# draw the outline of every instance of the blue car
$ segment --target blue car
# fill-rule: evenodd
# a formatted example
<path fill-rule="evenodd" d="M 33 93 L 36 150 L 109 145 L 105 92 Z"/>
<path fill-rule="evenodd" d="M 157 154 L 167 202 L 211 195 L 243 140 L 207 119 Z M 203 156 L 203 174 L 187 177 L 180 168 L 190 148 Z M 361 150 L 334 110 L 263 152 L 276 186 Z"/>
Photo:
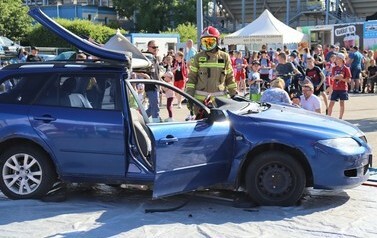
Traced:
<path fill-rule="evenodd" d="M 372 160 L 372 152 L 362 131 L 346 122 L 294 107 L 218 98 L 214 101 L 215 107 L 210 108 L 171 85 L 158 80 L 130 79 L 130 61 L 126 53 L 105 49 L 84 40 L 58 25 L 38 9 L 33 9 L 30 13 L 37 21 L 80 49 L 101 59 L 101 62 L 72 62 L 56 61 L 14 64 L 4 67 L 0 72 L 0 190 L 11 199 L 37 199 L 46 195 L 58 181 L 67 182 L 83 182 L 113 184 L 133 184 L 150 185 L 156 198 L 202 189 L 219 188 L 246 192 L 257 204 L 287 206 L 297 203 L 307 186 L 317 189 L 343 189 L 355 187 L 366 181 L 369 175 L 368 169 Z M 154 121 L 146 114 L 149 103 L 144 90 L 151 87 L 161 88 L 160 121 Z M 173 103 L 173 114 L 169 115 L 165 101 L 167 92 L 181 95 L 187 104 L 180 109 Z M 193 110 L 197 116 L 189 116 Z"/>

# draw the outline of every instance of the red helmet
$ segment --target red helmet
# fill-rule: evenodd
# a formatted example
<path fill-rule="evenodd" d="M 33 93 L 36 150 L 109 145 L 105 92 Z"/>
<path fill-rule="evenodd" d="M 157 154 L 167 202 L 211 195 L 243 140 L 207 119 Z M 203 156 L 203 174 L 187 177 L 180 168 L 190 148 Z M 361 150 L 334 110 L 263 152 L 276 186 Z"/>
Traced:
<path fill-rule="evenodd" d="M 201 38 L 204 37 L 216 37 L 218 40 L 220 37 L 220 33 L 216 28 L 212 26 L 207 26 L 209 27 L 204 28 L 203 32 L 202 30 Z"/>
<path fill-rule="evenodd" d="M 219 32 L 215 27 L 209 26 L 208 25 L 202 32 L 200 40 L 201 44 L 200 43 L 200 48 L 205 51 L 211 51 L 217 47 L 219 42 L 220 37 L 220 33 Z"/>

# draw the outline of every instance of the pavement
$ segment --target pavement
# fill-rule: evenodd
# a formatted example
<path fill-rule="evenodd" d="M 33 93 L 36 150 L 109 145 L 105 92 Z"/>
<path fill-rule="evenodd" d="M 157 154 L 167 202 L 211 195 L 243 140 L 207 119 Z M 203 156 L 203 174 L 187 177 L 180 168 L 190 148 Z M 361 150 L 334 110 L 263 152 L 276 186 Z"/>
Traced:
<path fill-rule="evenodd" d="M 373 167 L 377 167 L 377 104 L 377 94 L 350 94 L 350 98 L 345 104 L 345 112 L 343 118 L 346 121 L 357 126 L 359 128 L 364 132 L 367 138 L 368 142 L 371 146 L 373 150 Z M 337 118 L 339 115 L 339 103 L 336 103 L 333 110 L 332 116 Z"/>

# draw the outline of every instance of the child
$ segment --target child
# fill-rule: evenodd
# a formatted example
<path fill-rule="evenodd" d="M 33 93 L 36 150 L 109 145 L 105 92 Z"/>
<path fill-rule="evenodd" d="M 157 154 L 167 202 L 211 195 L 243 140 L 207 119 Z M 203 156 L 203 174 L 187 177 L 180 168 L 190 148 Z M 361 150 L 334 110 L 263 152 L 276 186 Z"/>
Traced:
<path fill-rule="evenodd" d="M 140 83 L 136 85 L 136 87 L 138 94 L 138 98 L 140 102 L 144 105 L 145 104 L 144 93 L 144 86 L 145 88 L 144 84 L 143 84 Z"/>
<path fill-rule="evenodd" d="M 183 60 L 184 55 L 183 52 L 179 51 L 176 54 L 175 58 L 176 60 L 172 71 L 174 74 L 174 86 L 175 86 L 183 91 L 184 91 L 186 79 L 187 79 L 187 72 L 185 63 Z M 181 100 L 182 102 L 181 96 L 180 94 L 177 94 L 177 104 L 178 108 L 182 108 L 182 107 Z"/>
<path fill-rule="evenodd" d="M 332 70 L 332 77 L 331 81 L 333 90 L 331 96 L 331 101 L 329 105 L 328 111 L 328 115 L 331 116 L 333 107 L 336 101 L 340 100 L 340 106 L 339 119 L 342 119 L 343 117 L 344 112 L 345 108 L 345 101 L 348 100 L 348 85 L 351 81 L 351 75 L 350 68 L 345 65 L 346 59 L 344 54 L 342 53 L 338 53 L 336 57 L 336 65 Z"/>
<path fill-rule="evenodd" d="M 165 119 L 166 122 L 170 122 L 173 121 L 173 113 L 172 109 L 173 101 L 175 95 L 174 91 L 168 88 L 163 87 L 163 92 L 164 92 L 167 99 L 167 108 L 169 116 L 169 118 Z M 171 71 L 167 71 L 163 76 L 164 81 L 173 86 L 174 84 L 174 76 L 172 72 Z"/>
<path fill-rule="evenodd" d="M 250 99 L 252 101 L 260 101 L 261 95 L 261 87 L 260 85 L 263 80 L 261 79 L 260 78 L 259 70 L 260 64 L 258 60 L 254 60 L 251 65 L 251 69 L 248 75 L 248 83 L 249 87 Z"/>
<path fill-rule="evenodd" d="M 245 95 L 246 90 L 246 86 L 245 82 L 246 78 L 246 72 L 245 68 L 247 67 L 247 62 L 243 57 L 242 52 L 238 51 L 240 52 L 237 52 L 235 62 L 235 71 L 236 69 L 235 79 L 237 83 L 237 91 L 239 92 L 243 91 L 243 95 Z"/>

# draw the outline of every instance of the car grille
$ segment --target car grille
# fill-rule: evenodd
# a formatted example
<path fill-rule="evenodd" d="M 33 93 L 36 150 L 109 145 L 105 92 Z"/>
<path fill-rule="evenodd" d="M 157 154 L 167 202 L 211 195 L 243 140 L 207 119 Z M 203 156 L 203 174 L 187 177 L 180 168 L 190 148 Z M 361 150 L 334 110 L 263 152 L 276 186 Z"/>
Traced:
<path fill-rule="evenodd" d="M 354 169 L 346 170 L 344 171 L 344 175 L 348 177 L 355 177 L 362 176 L 366 174 L 369 168 L 369 164 L 362 166 L 362 170 L 360 169 Z M 359 173 L 362 172 L 362 174 L 358 174 L 358 170 L 359 171 L 360 171 Z"/>

